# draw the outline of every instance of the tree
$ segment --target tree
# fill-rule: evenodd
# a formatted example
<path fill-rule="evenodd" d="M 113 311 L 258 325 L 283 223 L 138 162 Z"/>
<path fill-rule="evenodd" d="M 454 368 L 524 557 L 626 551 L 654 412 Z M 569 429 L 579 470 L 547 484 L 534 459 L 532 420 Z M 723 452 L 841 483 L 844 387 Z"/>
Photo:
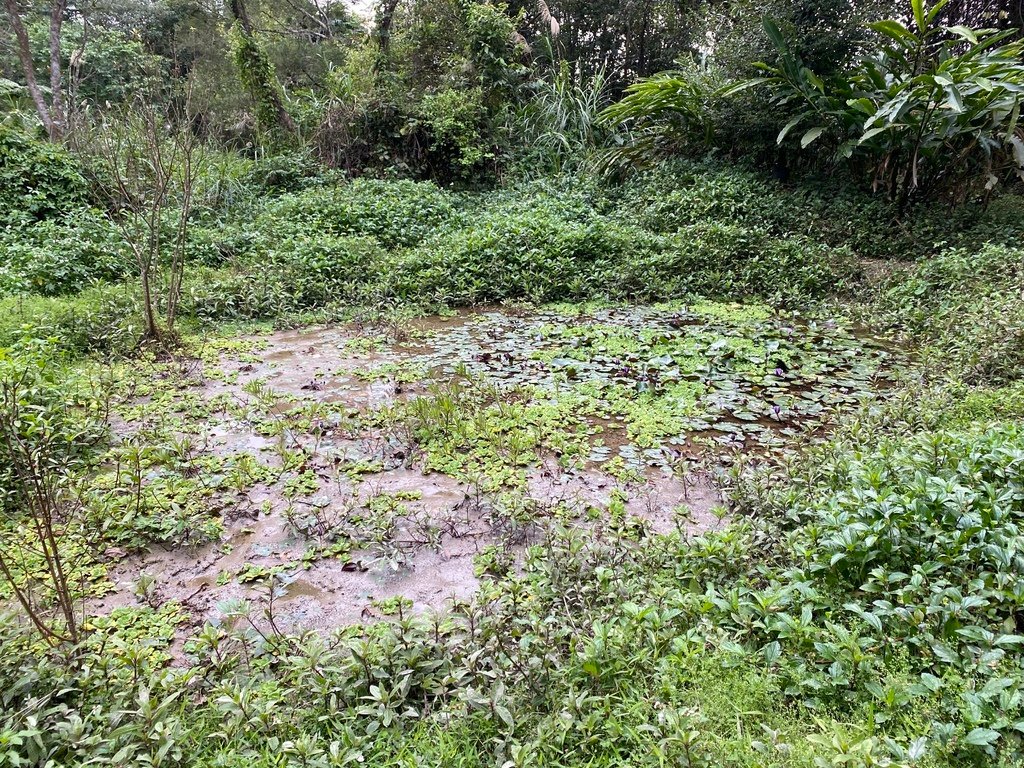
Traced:
<path fill-rule="evenodd" d="M 255 103 L 258 123 L 265 129 L 275 127 L 288 134 L 294 134 L 297 129 L 294 120 L 285 108 L 280 84 L 277 80 L 270 60 L 257 37 L 244 0 L 230 0 L 229 6 L 235 21 L 233 29 L 233 58 L 241 81 Z"/>
<path fill-rule="evenodd" d="M 991 190 L 1009 170 L 1024 179 L 1024 131 L 1019 120 L 1024 94 L 1024 41 L 1008 42 L 1015 30 L 973 30 L 963 26 L 948 27 L 937 23 L 946 0 L 927 8 L 923 0 L 910 0 L 909 27 L 896 18 L 870 24 L 883 43 L 850 70 L 828 77 L 819 76 L 791 51 L 780 29 L 768 20 L 765 27 L 780 53 L 777 65 L 761 65 L 778 107 L 796 106 L 798 111 L 779 133 L 779 144 L 799 127 L 801 148 L 829 142 L 835 149 L 834 157 L 869 173 L 873 188 L 883 189 L 904 208 L 912 198 L 947 194 L 960 201 L 981 187 Z"/>
<path fill-rule="evenodd" d="M 377 70 L 387 65 L 393 23 L 399 0 L 383 0 L 376 8 L 376 27 L 375 36 L 378 44 L 379 56 L 376 66 Z"/>
<path fill-rule="evenodd" d="M 161 114 L 151 100 L 142 99 L 116 112 L 106 114 L 81 149 L 92 156 L 94 184 L 110 205 L 110 216 L 134 255 L 139 275 L 144 315 L 144 342 L 157 342 L 174 331 L 183 275 L 195 186 L 205 159 L 205 151 L 191 127 L 190 96 L 186 92 L 182 113 L 172 120 Z M 164 278 L 164 329 L 158 323 L 156 286 Z"/>
<path fill-rule="evenodd" d="M 690 51 L 693 45 L 694 19 L 701 5 L 698 0 L 547 0 L 522 0 L 508 4 L 512 16 L 523 10 L 527 21 L 525 32 L 530 44 L 540 38 L 550 38 L 552 53 L 572 63 L 583 83 L 600 73 L 617 92 L 637 79 L 671 67 L 676 59 Z"/>
<path fill-rule="evenodd" d="M 49 13 L 49 79 L 50 101 L 48 102 L 38 81 L 29 38 L 17 0 L 3 0 L 5 10 L 14 32 L 18 57 L 21 64 L 26 86 L 36 109 L 37 115 L 51 140 L 60 140 L 64 136 L 67 126 L 67 113 L 65 104 L 61 44 L 62 28 L 68 8 L 67 0 L 50 0 Z"/>

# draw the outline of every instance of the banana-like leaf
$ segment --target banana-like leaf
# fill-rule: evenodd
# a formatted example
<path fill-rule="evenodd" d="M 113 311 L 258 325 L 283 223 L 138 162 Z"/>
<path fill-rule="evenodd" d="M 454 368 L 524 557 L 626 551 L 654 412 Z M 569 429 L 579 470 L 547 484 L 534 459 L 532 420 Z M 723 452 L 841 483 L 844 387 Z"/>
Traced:
<path fill-rule="evenodd" d="M 890 129 L 888 125 L 882 127 L 877 127 L 867 130 L 861 137 L 858 142 L 858 144 L 863 144 L 871 138 Z"/>
<path fill-rule="evenodd" d="M 947 104 L 951 107 L 954 112 L 961 113 L 965 111 L 962 97 L 959 91 L 954 85 L 950 84 L 943 89 L 947 97 Z"/>
<path fill-rule="evenodd" d="M 920 41 L 918 37 L 900 22 L 892 19 L 871 23 L 868 27 L 882 34 L 899 43 L 906 43 L 915 44 Z"/>
<path fill-rule="evenodd" d="M 908 188 L 929 184 L 929 175 L 949 157 L 960 155 L 966 145 L 976 155 L 1012 154 L 1015 167 L 1024 156 L 1024 132 L 1018 131 L 1024 96 L 1024 42 L 1009 41 L 1015 30 L 977 30 L 953 25 L 944 32 L 935 22 L 945 1 L 910 0 L 911 21 L 892 19 L 870 25 L 884 39 L 881 47 L 845 73 L 822 79 L 792 52 L 775 21 L 764 19 L 765 34 L 778 51 L 776 64 L 755 64 L 763 76 L 715 89 L 695 89 L 676 73 L 657 76 L 628 89 L 623 102 L 604 113 L 609 116 L 636 118 L 629 135 L 634 150 L 642 139 L 668 148 L 693 139 L 694 129 L 708 128 L 707 109 L 710 100 L 728 97 L 759 84 L 769 86 L 774 107 L 798 112 L 779 132 L 776 139 L 780 145 L 796 127 L 803 126 L 799 145 L 806 148 L 826 133 L 826 125 L 838 125 L 836 157 L 848 159 L 860 154 L 881 168 L 896 162 Z"/>
<path fill-rule="evenodd" d="M 1024 168 L 1024 141 L 1018 136 L 1014 135 L 1010 137 L 1009 142 L 1012 148 L 1012 153 L 1015 161 L 1020 168 Z"/>
<path fill-rule="evenodd" d="M 802 73 L 808 82 L 821 93 L 825 93 L 825 86 L 823 82 L 813 71 L 808 68 L 804 67 Z"/>
<path fill-rule="evenodd" d="M 911 0 L 912 11 L 920 34 L 924 35 L 927 30 L 927 21 L 924 9 L 924 0 Z"/>
<path fill-rule="evenodd" d="M 949 0 L 938 0 L 929 11 L 926 18 L 927 24 L 932 24 Z"/>
<path fill-rule="evenodd" d="M 824 132 L 825 128 L 823 127 L 815 127 L 805 132 L 801 139 L 801 148 L 805 148 L 813 142 Z"/>
<path fill-rule="evenodd" d="M 944 28 L 946 32 L 954 35 L 975 45 L 979 42 L 978 38 L 974 31 L 964 26 L 958 25 Z"/>
<path fill-rule="evenodd" d="M 771 78 L 753 78 L 728 86 L 720 90 L 718 94 L 724 97 L 729 97 L 753 87 L 762 86 L 769 82 Z"/>
<path fill-rule="evenodd" d="M 867 98 L 851 99 L 847 101 L 847 105 L 852 107 L 859 112 L 869 116 L 874 114 L 877 108 L 874 102 Z"/>
<path fill-rule="evenodd" d="M 781 51 L 788 51 L 788 47 L 782 34 L 776 23 L 772 20 L 766 17 L 763 21 L 763 26 L 769 38 L 774 46 Z"/>
<path fill-rule="evenodd" d="M 804 115 L 798 115 L 789 121 L 780 132 L 777 137 L 777 144 L 781 144 L 790 131 L 798 125 L 804 119 Z"/>

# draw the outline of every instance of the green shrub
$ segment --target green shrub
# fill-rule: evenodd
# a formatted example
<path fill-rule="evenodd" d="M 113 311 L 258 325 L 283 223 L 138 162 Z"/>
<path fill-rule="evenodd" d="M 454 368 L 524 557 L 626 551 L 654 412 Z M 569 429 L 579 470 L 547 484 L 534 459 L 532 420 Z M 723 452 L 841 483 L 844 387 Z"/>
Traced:
<path fill-rule="evenodd" d="M 862 445 L 836 444 L 804 461 L 805 468 L 778 492 L 766 514 L 773 520 L 787 517 L 797 525 L 783 541 L 789 568 L 760 574 L 766 588 L 740 594 L 736 604 L 719 603 L 723 611 L 714 623 L 742 632 L 746 616 L 757 616 L 761 605 L 772 605 L 764 635 L 750 638 L 750 645 L 777 657 L 791 680 L 787 693 L 811 702 L 869 701 L 873 711 L 895 721 L 901 709 L 935 694 L 925 732 L 934 749 L 957 755 L 964 765 L 984 765 L 997 754 L 1020 757 L 1021 744 L 1014 725 L 1024 714 L 1020 695 L 1002 695 L 1024 687 L 1017 648 L 1021 592 L 1015 575 L 1024 565 L 1018 535 L 1024 520 L 1024 433 L 1017 423 L 956 432 L 925 433 Z M 888 673 L 896 657 L 915 682 L 894 698 Z"/>
<path fill-rule="evenodd" d="M 65 213 L 86 204 L 88 190 L 86 182 L 73 158 L 60 147 L 52 143 L 35 140 L 9 127 L 0 125 L 0 224 L 34 221 Z"/>
<path fill-rule="evenodd" d="M 183 283 L 181 305 L 182 313 L 202 320 L 251 319 L 273 316 L 288 311 L 290 298 L 287 288 L 268 272 L 253 270 L 242 270 L 230 267 L 219 269 L 201 267 L 190 272 Z"/>
<path fill-rule="evenodd" d="M 313 184 L 321 172 L 319 164 L 308 154 L 301 152 L 272 155 L 255 161 L 239 181 L 250 190 L 262 193 L 286 193 L 297 192 Z"/>
<path fill-rule="evenodd" d="M 956 240 L 958 244 L 967 247 L 981 243 L 991 243 L 1009 246 L 1020 246 L 1024 241 L 1024 195 L 1019 192 L 1002 194 L 989 203 L 983 211 L 971 210 L 971 225 L 964 230 Z"/>
<path fill-rule="evenodd" d="M 218 266 L 228 260 L 240 243 L 240 237 L 237 225 L 212 223 L 194 225 L 189 229 L 185 257 L 191 266 L 185 272 L 189 272 L 199 266 Z"/>
<path fill-rule="evenodd" d="M 488 120 L 481 87 L 471 88 L 450 88 L 426 95 L 419 106 L 419 118 L 428 126 L 432 142 L 432 152 L 440 165 L 452 168 L 454 176 L 468 179 L 479 173 L 487 161 L 494 160 L 495 151 L 488 134 Z"/>
<path fill-rule="evenodd" d="M 984 214 L 979 207 L 966 206 L 952 213 L 942 208 L 921 206 L 901 220 L 894 205 L 880 197 L 850 189 L 840 181 L 831 183 L 803 179 L 798 185 L 787 186 L 759 172 L 737 167 L 679 161 L 665 164 L 633 179 L 620 191 L 619 216 L 651 231 L 669 233 L 699 222 L 740 224 L 765 230 L 776 235 L 800 234 L 834 247 L 847 247 L 861 257 L 909 259 L 933 253 L 936 243 L 948 242 L 978 222 Z"/>
<path fill-rule="evenodd" d="M 829 584 L 842 584 L 845 592 L 884 593 L 893 587 L 872 588 L 871 582 L 879 578 L 879 571 L 908 573 L 921 566 L 934 562 L 933 585 L 945 579 L 958 586 L 987 571 L 999 572 L 1021 557 L 1016 548 L 1017 527 L 1024 519 L 1024 434 L 1013 424 L 983 432 L 925 434 L 908 440 L 889 441 L 867 455 L 847 454 L 835 463 L 829 480 L 803 501 L 794 503 L 789 513 L 821 525 L 796 542 L 798 559 L 808 562 L 807 570 Z M 1013 610 L 1017 597 L 1011 593 L 992 597 L 988 606 L 980 606 L 982 615 L 1005 599 L 1005 610 Z M 903 625 L 903 631 L 912 635 L 927 628 Z M 928 623 L 944 632 L 951 631 L 935 618 Z M 987 580 L 997 592 L 998 578 Z M 921 603 L 929 602 L 928 594 L 921 594 Z M 998 550 L 1009 546 L 1007 556 Z M 998 624 L 1005 616 L 993 617 Z"/>
<path fill-rule="evenodd" d="M 0 233 L 0 266 L 8 276 L 6 292 L 36 293 L 50 296 L 77 292 L 95 282 L 121 279 L 133 268 L 132 254 L 118 230 L 98 212 L 82 208 L 58 220 L 49 219 L 17 227 L 9 227 Z"/>
<path fill-rule="evenodd" d="M 373 238 L 325 236 L 317 238 L 284 240 L 256 260 L 242 266 L 216 269 L 200 268 L 189 273 L 184 284 L 181 308 L 184 313 L 203 319 L 248 319 L 271 316 L 310 308 L 358 302 L 379 282 L 381 269 L 386 262 L 385 254 Z"/>
<path fill-rule="evenodd" d="M 1020 380 L 1006 386 L 993 388 L 951 388 L 951 403 L 945 415 L 949 424 L 962 427 L 974 423 L 985 423 L 995 421 L 1014 421 L 1018 423 L 1024 422 L 1024 380 Z"/>
<path fill-rule="evenodd" d="M 954 373 L 972 383 L 996 384 L 1015 381 L 1024 374 L 1024 249 L 995 245 L 985 245 L 979 249 L 966 247 L 949 249 L 934 258 L 921 262 L 908 274 L 898 273 L 891 278 L 880 302 L 891 322 L 902 328 L 922 350 L 933 371 Z"/>
<path fill-rule="evenodd" d="M 296 307 L 319 306 L 331 302 L 343 302 L 358 299 L 365 284 L 376 282 L 377 272 L 384 259 L 384 252 L 372 237 L 323 237 L 315 240 L 285 240 L 269 255 L 267 268 L 277 273 L 281 282 L 291 288 Z"/>
<path fill-rule="evenodd" d="M 333 187 L 311 189 L 305 192 L 286 196 L 271 204 L 257 222 L 256 227 L 275 239 L 284 236 L 363 235 L 372 236 L 387 248 L 416 245 L 432 233 L 434 229 L 454 216 L 452 198 L 433 184 L 407 181 L 387 182 L 368 179 L 360 179 Z"/>
<path fill-rule="evenodd" d="M 137 292 L 130 286 L 108 285 L 87 289 L 72 297 L 13 296 L 0 299 L 0 347 L 11 346 L 25 339 L 52 339 L 56 348 L 73 353 L 125 353 L 134 347 L 141 335 L 141 309 Z"/>
<path fill-rule="evenodd" d="M 404 299 L 425 295 L 438 302 L 469 303 L 524 298 L 539 301 L 603 297 L 607 298 L 649 300 L 698 294 L 740 297 L 753 296 L 797 303 L 841 289 L 860 273 L 854 258 L 845 250 L 816 245 L 804 238 L 780 239 L 761 230 L 727 225 L 702 223 L 684 227 L 671 236 L 658 234 L 596 214 L 569 218 L 558 204 L 534 205 L 514 213 L 506 209 L 481 213 L 468 225 L 442 233 L 421 249 L 408 253 L 397 266 L 393 292 Z"/>
<path fill-rule="evenodd" d="M 393 289 L 401 298 L 411 299 L 425 295 L 438 302 L 462 304 L 520 298 L 544 301 L 600 295 L 618 291 L 615 285 L 604 284 L 604 277 L 614 274 L 616 268 L 642 249 L 659 247 L 662 239 L 641 230 L 594 217 L 584 221 L 564 218 L 557 213 L 538 209 L 531 212 L 515 213 L 501 212 L 480 214 L 470 225 L 452 229 L 438 236 L 422 248 L 408 254 L 399 265 Z"/>
<path fill-rule="evenodd" d="M 765 231 L 727 224 L 702 222 L 680 228 L 669 240 L 671 246 L 638 254 L 623 266 L 619 274 L 608 277 L 623 295 L 651 299 L 691 294 L 737 298 L 755 297 L 786 304 L 797 304 L 849 290 L 861 274 L 857 260 L 848 249 L 829 247 L 800 236 L 781 238 Z"/>
<path fill-rule="evenodd" d="M 556 214 L 564 218 L 577 221 L 588 221 L 596 215 L 608 215 L 613 209 L 613 195 L 607 187 L 602 185 L 594 178 L 584 175 L 565 174 L 557 176 L 518 182 L 486 193 L 464 195 L 459 201 L 465 216 L 452 220 L 452 226 L 457 226 L 477 215 L 497 216 L 503 213 L 513 215 L 523 215 L 536 211 L 546 214 Z"/>

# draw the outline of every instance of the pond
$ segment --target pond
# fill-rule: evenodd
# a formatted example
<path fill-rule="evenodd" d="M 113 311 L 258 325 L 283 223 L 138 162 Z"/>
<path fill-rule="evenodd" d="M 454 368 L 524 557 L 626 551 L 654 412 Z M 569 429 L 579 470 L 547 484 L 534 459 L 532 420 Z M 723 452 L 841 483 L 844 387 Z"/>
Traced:
<path fill-rule="evenodd" d="M 143 599 L 179 601 L 192 624 L 239 614 L 239 600 L 259 600 L 282 626 L 327 629 L 387 615 L 397 609 L 442 608 L 449 600 L 469 598 L 486 575 L 514 568 L 551 525 L 572 525 L 582 530 L 696 534 L 722 524 L 728 514 L 715 477 L 739 457 L 768 462 L 825 435 L 831 423 L 884 392 L 891 362 L 885 343 L 837 319 L 816 320 L 755 305 L 679 302 L 650 306 L 494 307 L 368 326 L 354 324 L 209 340 L 190 357 L 126 373 L 112 425 L 118 438 L 92 500 L 97 510 L 124 509 L 120 543 L 108 550 L 107 578 L 92 606 L 102 614 Z"/>

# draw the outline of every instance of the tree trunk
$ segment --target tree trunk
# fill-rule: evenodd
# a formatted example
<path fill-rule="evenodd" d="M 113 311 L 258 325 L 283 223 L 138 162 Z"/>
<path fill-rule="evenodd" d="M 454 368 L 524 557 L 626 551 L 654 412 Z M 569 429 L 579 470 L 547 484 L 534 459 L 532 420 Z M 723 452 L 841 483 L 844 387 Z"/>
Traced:
<path fill-rule="evenodd" d="M 230 9 L 234 17 L 241 25 L 244 32 L 247 36 L 252 37 L 254 31 L 252 23 L 243 0 L 230 0 Z"/>
<path fill-rule="evenodd" d="M 140 271 L 140 276 L 143 299 L 144 320 L 146 327 L 144 332 L 143 341 L 160 341 L 160 333 L 153 304 L 152 291 L 150 280 L 149 268 L 145 265 Z"/>
<path fill-rule="evenodd" d="M 66 113 L 62 85 L 62 68 L 60 47 L 62 26 L 67 7 L 67 0 L 52 0 L 53 4 L 51 8 L 49 36 L 50 70 L 51 102 L 51 119 L 59 134 L 63 135 L 66 128 Z"/>
<path fill-rule="evenodd" d="M 279 127 L 288 133 L 295 134 L 297 127 L 293 119 L 286 109 L 280 95 L 280 86 L 275 77 L 271 76 L 272 82 L 265 83 L 263 89 L 265 97 L 270 101 L 278 123 Z M 229 5 L 232 14 L 240 26 L 243 34 L 252 46 L 258 45 L 252 23 L 243 0 L 230 0 Z"/>
<path fill-rule="evenodd" d="M 62 136 L 62 125 L 54 120 L 50 110 L 36 78 L 29 39 L 17 5 L 17 0 L 4 0 L 4 6 L 16 38 L 18 56 L 22 66 L 27 88 L 36 108 L 37 114 L 51 140 L 59 140 Z M 56 25 L 58 61 L 57 80 L 58 87 L 54 91 L 55 95 L 59 93 L 59 41 L 60 25 Z M 51 15 L 51 67 L 52 67 L 54 44 L 54 34 L 53 15 Z M 53 73 L 51 69 L 51 88 L 54 81 Z"/>
<path fill-rule="evenodd" d="M 378 60 L 376 66 L 378 71 L 383 68 L 387 60 L 394 15 L 398 5 L 399 0 L 384 0 L 379 7 L 376 20 L 377 30 L 376 29 L 379 52 Z"/>

